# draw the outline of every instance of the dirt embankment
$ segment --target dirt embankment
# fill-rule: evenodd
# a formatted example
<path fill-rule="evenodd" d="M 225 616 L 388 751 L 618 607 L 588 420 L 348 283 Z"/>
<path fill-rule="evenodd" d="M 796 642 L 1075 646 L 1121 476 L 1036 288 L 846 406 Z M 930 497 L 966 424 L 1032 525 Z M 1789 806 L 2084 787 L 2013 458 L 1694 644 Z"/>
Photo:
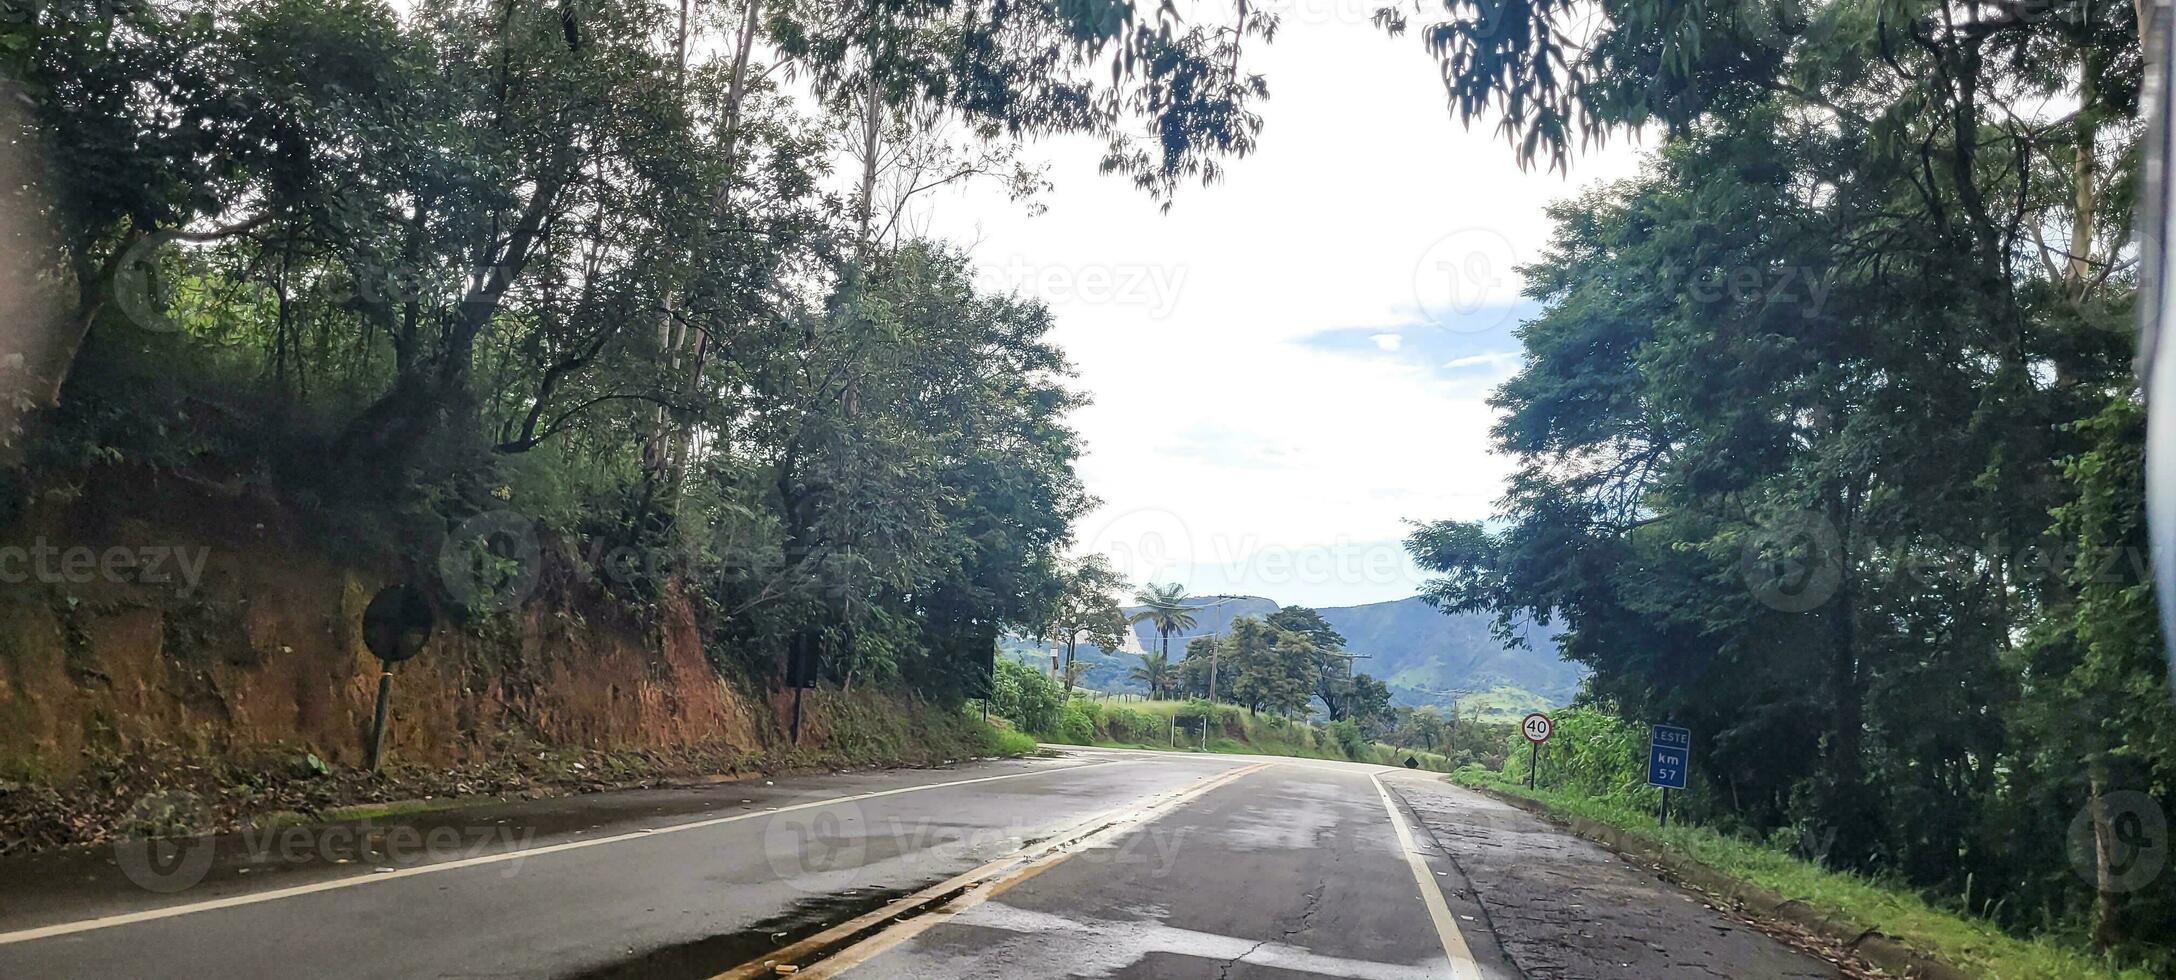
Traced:
<path fill-rule="evenodd" d="M 729 682 L 711 665 L 690 603 L 671 595 L 642 612 L 611 601 L 587 584 L 550 574 L 511 611 L 439 628 L 420 656 L 397 667 L 386 773 L 361 774 L 380 668 L 361 640 L 362 611 L 391 577 L 388 569 L 327 554 L 285 509 L 258 498 L 175 482 L 147 491 L 42 499 L 0 532 L 0 852 L 97 840 L 128 829 L 215 829 L 281 810 L 308 813 L 347 803 L 437 795 L 541 793 L 801 763 L 921 761 L 913 739 L 834 737 L 838 725 L 902 714 L 834 696 L 813 699 L 802 748 L 784 745 L 784 696 L 754 696 Z M 172 827 L 175 793 L 186 793 L 190 822 L 212 826 Z M 940 736 L 927 751 L 959 753 Z"/>

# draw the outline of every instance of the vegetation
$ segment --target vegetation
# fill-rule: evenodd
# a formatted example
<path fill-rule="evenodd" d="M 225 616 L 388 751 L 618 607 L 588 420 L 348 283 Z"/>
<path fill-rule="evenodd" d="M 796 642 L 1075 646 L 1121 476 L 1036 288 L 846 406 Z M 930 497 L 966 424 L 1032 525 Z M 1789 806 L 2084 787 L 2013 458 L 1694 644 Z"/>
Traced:
<path fill-rule="evenodd" d="M 1125 582 L 1102 555 L 1091 555 L 1070 564 L 1060 575 L 1048 633 L 1063 638 L 1066 645 L 1062 668 L 1065 690 L 1069 696 L 1080 672 L 1076 659 L 1079 645 L 1083 640 L 1106 649 L 1115 649 L 1121 645 L 1128 625 L 1114 598 Z"/>
<path fill-rule="evenodd" d="M 1381 739 L 1346 720 L 1320 726 L 1298 718 L 1250 712 L 1237 705 L 1194 699 L 1120 703 L 1083 693 L 1067 698 L 1060 685 L 1036 667 L 1000 660 L 990 710 L 1018 729 L 1050 742 L 1111 747 L 1291 756 L 1402 765 L 1409 756 L 1422 768 L 1446 772 L 1466 764 L 1501 765 L 1504 727 L 1469 725 L 1455 729 L 1434 711 L 1405 709 L 1398 726 Z"/>
<path fill-rule="evenodd" d="M 1352 674 L 1343 637 L 1313 609 L 1288 605 L 1265 617 L 1241 616 L 1233 619 L 1219 636 L 1194 638 L 1187 647 L 1185 659 L 1173 666 L 1173 686 L 1189 697 L 1244 706 L 1251 713 L 1267 712 L 1293 718 L 1305 715 L 1318 700 L 1331 722 L 1353 722 L 1376 736 L 1384 735 L 1392 718 L 1388 686 L 1364 674 Z"/>
<path fill-rule="evenodd" d="M 1451 774 L 1452 781 L 1536 801 L 1558 816 L 1581 818 L 1614 827 L 1647 844 L 1676 853 L 1714 871 L 1806 904 L 1814 910 L 1894 937 L 1972 976 L 2016 980 L 2067 980 L 2093 977 L 2141 980 L 2156 973 L 2137 967 L 2126 967 L 2050 937 L 2026 939 L 2007 934 L 1986 919 L 1924 895 L 1904 883 L 1827 868 L 1796 851 L 1792 841 L 1761 842 L 1721 833 L 1708 827 L 1673 822 L 1669 828 L 1658 828 L 1655 810 L 1620 797 L 1600 797 L 1575 786 L 1555 786 L 1557 780 L 1577 781 L 1571 766 L 1555 761 L 1546 763 L 1541 785 L 1533 791 L 1524 786 L 1523 745 L 1500 772 L 1472 766 Z"/>
<path fill-rule="evenodd" d="M 951 699 L 979 687 L 1000 630 L 1043 628 L 1085 570 L 1058 562 L 1087 499 L 1072 468 L 1079 447 L 1064 418 L 1078 400 L 1042 306 L 979 291 L 958 251 L 905 235 L 914 194 L 963 179 L 995 179 L 1026 195 L 1041 181 L 1010 162 L 1016 141 L 1046 134 L 1089 134 L 1110 146 L 1104 166 L 1160 197 L 1252 147 L 1261 82 L 1235 70 L 1242 40 L 1275 27 L 1261 16 L 1222 32 L 1123 2 L 1087 18 L 1056 3 L 842 7 L 740 0 L 724 4 L 451 2 L 393 6 L 371 0 L 53 0 L 0 17 L 8 128 L 29 167 L 8 186 L 10 214 L 50 218 L 51 235 L 11 238 L 29 312 L 0 353 L 0 524 L 40 490 L 147 468 L 183 471 L 200 484 L 284 501 L 303 514 L 328 550 L 427 584 L 435 603 L 471 628 L 532 598 L 553 554 L 630 605 L 683 596 L 697 604 L 712 657 L 737 677 L 893 685 Z M 824 190 L 841 155 L 859 172 L 852 192 Z"/>
<path fill-rule="evenodd" d="M 1184 587 L 1178 584 L 1160 585 L 1151 582 L 1135 596 L 1144 607 L 1132 615 L 1132 622 L 1150 622 L 1160 637 L 1161 647 L 1153 660 L 1147 656 L 1142 656 L 1143 664 L 1131 676 L 1147 685 L 1152 697 L 1161 697 L 1168 693 L 1170 660 L 1169 642 L 1171 634 L 1192 628 L 1196 624 Z"/>
<path fill-rule="evenodd" d="M 1149 691 L 1151 699 L 1161 699 L 1169 695 L 1177 680 L 1167 653 L 1162 651 L 1139 654 L 1140 666 L 1130 669 L 1129 679 L 1140 683 Z"/>
<path fill-rule="evenodd" d="M 1500 13 L 1518 29 L 1479 31 L 1467 20 L 1425 26 L 1461 114 L 1496 115 L 1523 160 L 1564 164 L 1576 143 L 1646 126 L 1665 141 L 1640 175 L 1558 206 L 1551 250 L 1524 271 L 1543 312 L 1522 327 L 1524 367 L 1495 393 L 1497 447 L 1518 462 L 1497 522 L 1423 525 L 1409 539 L 1441 608 L 1563 624 L 1562 654 L 1591 668 L 1588 702 L 1638 725 L 1673 720 L 1695 732 L 1689 815 L 1728 835 L 1789 838 L 1827 867 L 1881 876 L 2021 934 L 2059 932 L 2142 961 L 2167 961 L 2176 911 L 2154 842 L 2176 796 L 2176 722 L 2146 583 L 2139 393 L 2132 372 L 2136 253 L 2130 245 L 2140 152 L 2141 8 L 2116 4 L 1690 5 L 1634 0 L 1592 31 L 1578 6 L 1514 2 Z M 1638 730 L 1608 751 L 1639 759 Z"/>

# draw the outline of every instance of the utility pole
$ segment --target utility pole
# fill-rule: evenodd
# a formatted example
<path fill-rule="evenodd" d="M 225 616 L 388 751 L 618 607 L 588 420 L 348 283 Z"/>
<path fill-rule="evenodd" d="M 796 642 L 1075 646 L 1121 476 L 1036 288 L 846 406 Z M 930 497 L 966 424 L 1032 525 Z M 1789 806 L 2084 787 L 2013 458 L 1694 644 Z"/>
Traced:
<path fill-rule="evenodd" d="M 1208 700 L 1213 705 L 1216 701 L 1216 691 L 1218 675 L 1218 657 L 1220 650 L 1220 632 L 1207 634 L 1211 642 L 1211 663 L 1208 687 Z"/>

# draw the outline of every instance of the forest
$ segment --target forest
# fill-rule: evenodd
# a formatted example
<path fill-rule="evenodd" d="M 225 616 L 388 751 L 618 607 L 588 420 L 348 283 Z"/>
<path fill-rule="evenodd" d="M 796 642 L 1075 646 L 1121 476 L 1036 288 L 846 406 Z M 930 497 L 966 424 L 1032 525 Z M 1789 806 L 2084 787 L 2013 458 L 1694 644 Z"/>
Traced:
<path fill-rule="evenodd" d="M 1081 447 L 1065 416 L 1082 399 L 1040 304 L 979 288 L 960 250 L 908 234 L 917 195 L 960 181 L 993 181 L 1030 199 L 1041 176 L 1015 159 L 1023 140 L 1084 133 L 1108 140 L 1106 168 L 1162 198 L 1250 146 L 1259 82 L 1233 72 L 1234 39 L 1123 6 L 656 2 L 475 0 L 395 6 L 373 0 L 105 1 L 8 4 L 0 67 L 11 83 L 10 281 L 23 283 L 4 355 L 0 524 L 40 495 L 109 489 L 154 472 L 294 505 L 330 551 L 402 569 L 458 620 L 485 618 L 522 602 L 553 568 L 638 607 L 672 591 L 698 603 L 714 657 L 765 678 L 792 653 L 795 682 L 898 682 L 953 697 L 987 671 L 996 633 L 1046 625 L 1071 522 L 1090 502 L 1072 468 Z"/>
<path fill-rule="evenodd" d="M 913 235 L 912 208 L 934 188 L 993 181 L 1031 208 L 1046 179 L 1021 148 L 1052 135 L 1092 136 L 1107 174 L 1168 205 L 1256 150 L 1268 85 L 1241 56 L 1279 31 L 1277 13 L 1242 0 L 1202 18 L 1134 2 L 703 0 L 51 0 L 0 3 L 4 194 L 0 347 L 0 526 L 39 500 L 118 492 L 155 474 L 293 508 L 328 551 L 399 569 L 469 628 L 572 575 L 638 609 L 672 595 L 691 601 L 716 666 L 777 684 L 892 685 L 953 702 L 978 690 L 1000 633 L 1059 636 L 1085 613 L 1070 527 L 1091 506 L 1067 413 L 1083 401 L 1041 304 L 979 288 L 960 249 Z M 2145 567 L 2143 408 L 2133 370 L 2147 5 L 2073 0 L 1439 1 L 1377 11 L 1385 46 L 1439 61 L 1451 121 L 1492 131 L 1528 167 L 1565 169 L 1597 142 L 1639 139 L 1652 149 L 1642 174 L 1557 206 L 1550 252 L 1523 272 L 1542 313 L 1521 327 L 1524 368 L 1496 392 L 1495 447 L 1517 465 L 1494 520 L 1418 525 L 1408 543 L 1440 608 L 1560 627 L 1563 654 L 1593 671 L 1583 701 L 1630 724 L 1672 721 L 1696 733 L 1688 817 L 1921 890 L 2017 932 L 2075 932 L 2104 950 L 2167 963 L 2176 896 L 2137 848 L 2176 804 L 2176 717 Z M 1323 677 L 1321 644 L 1259 667 L 1216 697 L 1297 713 Z M 1265 627 L 1228 640 L 1237 656 L 1308 648 Z M 1488 193 L 1435 173 L 1425 195 Z"/>
<path fill-rule="evenodd" d="M 1528 294 L 1544 311 L 1521 327 L 1525 366 L 1495 392 L 1495 446 L 1518 463 L 1495 520 L 1417 526 L 1408 549 L 1437 574 L 1428 595 L 1439 607 L 1559 621 L 1563 654 L 1594 670 L 1582 700 L 1637 727 L 1674 722 L 1695 732 L 1690 817 L 1837 867 L 1892 880 L 2019 933 L 2056 933 L 2165 964 L 2176 918 L 2159 851 L 2176 789 L 2176 722 L 2150 580 L 2143 496 L 2144 411 L 2135 375 L 2138 216 L 2145 5 L 2076 3 L 1611 4 L 1612 23 L 1581 36 L 1570 6 L 1507 4 L 1517 31 L 1476 31 L 1466 21 L 1415 26 L 1442 58 L 1457 106 L 1496 118 L 1521 155 L 1559 166 L 1593 140 L 1666 133 L 1638 177 L 1559 204 L 1549 254 L 1526 269 Z"/>

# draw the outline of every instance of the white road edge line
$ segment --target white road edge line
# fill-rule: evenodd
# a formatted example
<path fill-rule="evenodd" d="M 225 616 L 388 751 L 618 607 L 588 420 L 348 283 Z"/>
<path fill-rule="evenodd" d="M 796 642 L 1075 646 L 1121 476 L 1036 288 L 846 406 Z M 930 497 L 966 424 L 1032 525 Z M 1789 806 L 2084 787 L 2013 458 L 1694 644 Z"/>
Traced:
<path fill-rule="evenodd" d="M 1452 975 L 1460 980 L 1481 980 L 1480 970 L 1463 935 L 1450 911 L 1433 874 L 1428 867 L 1414 835 L 1380 777 L 1371 772 L 1370 778 L 1388 812 L 1398 840 L 1413 874 L 1452 969 Z"/>
<path fill-rule="evenodd" d="M 1125 759 L 897 788 L 852 796 L 824 799 L 592 839 L 580 840 L 377 873 L 357 875 L 268 891 L 0 933 L 0 946 L 222 909 L 274 901 L 343 888 L 375 884 L 427 874 L 532 858 L 544 855 L 707 828 L 775 814 L 915 792 L 1114 765 L 1127 764 Z"/>

